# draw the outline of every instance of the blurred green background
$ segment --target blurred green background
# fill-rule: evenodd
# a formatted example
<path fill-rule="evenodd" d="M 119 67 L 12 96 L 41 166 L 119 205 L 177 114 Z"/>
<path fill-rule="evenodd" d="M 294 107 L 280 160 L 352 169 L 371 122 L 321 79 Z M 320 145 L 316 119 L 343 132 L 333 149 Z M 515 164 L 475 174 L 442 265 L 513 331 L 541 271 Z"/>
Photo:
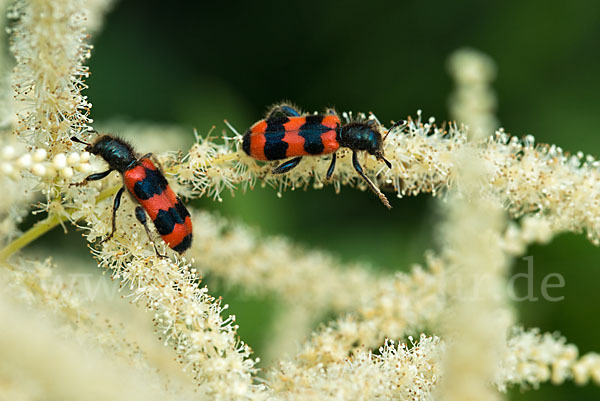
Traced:
<path fill-rule="evenodd" d="M 557 143 L 567 151 L 583 151 L 600 157 L 600 137 L 597 129 L 600 106 L 600 1 L 419 1 L 269 2 L 265 1 L 183 2 L 124 0 L 116 3 L 101 31 L 93 39 L 94 47 L 87 93 L 94 106 L 91 114 L 97 123 L 117 119 L 179 125 L 187 129 L 190 144 L 194 127 L 203 135 L 215 124 L 220 133 L 225 118 L 242 131 L 262 117 L 268 106 L 285 98 L 312 112 L 333 105 L 339 110 L 374 111 L 381 121 L 404 118 L 418 109 L 440 121 L 448 119 L 447 99 L 454 86 L 445 69 L 448 55 L 458 48 L 469 46 L 489 54 L 496 61 L 499 75 L 495 83 L 499 102 L 498 116 L 505 129 L 515 135 L 533 134 L 539 142 Z M 430 196 L 392 200 L 393 210 L 388 212 L 371 193 L 344 188 L 338 197 L 329 186 L 323 190 L 286 192 L 280 200 L 272 189 L 260 189 L 233 197 L 225 194 L 222 204 L 205 199 L 194 202 L 194 206 L 218 211 L 224 215 L 258 227 L 266 234 L 282 234 L 310 247 L 326 249 L 349 261 L 364 260 L 392 272 L 423 261 L 423 251 L 436 247 L 434 228 L 441 218 Z M 534 246 L 527 252 L 534 257 L 536 301 L 516 304 L 524 327 L 539 327 L 544 331 L 560 331 L 583 352 L 598 350 L 600 251 L 588 243 L 582 235 L 563 235 L 546 246 Z M 240 323 L 240 335 L 260 354 L 264 328 L 272 300 L 248 300 L 239 294 L 212 287 L 211 294 L 223 296 Z M 569 384 L 559 387 L 545 385 L 538 391 L 511 390 L 513 400 L 599 400 L 600 390 L 592 386 L 581 388 Z M 557 271 L 565 277 L 566 286 L 550 293 L 566 299 L 555 303 L 544 301 L 539 292 L 544 275 Z M 515 263 L 514 272 L 527 272 L 525 260 Z M 527 284 L 521 279 L 517 293 L 525 294 Z"/>

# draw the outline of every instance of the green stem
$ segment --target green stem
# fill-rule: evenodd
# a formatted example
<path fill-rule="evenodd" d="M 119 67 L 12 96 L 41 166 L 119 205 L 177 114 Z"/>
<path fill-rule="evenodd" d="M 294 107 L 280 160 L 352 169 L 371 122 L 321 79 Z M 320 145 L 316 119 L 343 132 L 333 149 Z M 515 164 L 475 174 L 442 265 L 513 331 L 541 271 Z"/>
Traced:
<path fill-rule="evenodd" d="M 58 225 L 68 220 L 69 215 L 75 210 L 66 210 L 67 214 L 61 216 L 54 214 L 50 215 L 45 219 L 37 223 L 19 237 L 10 243 L 0 251 L 0 263 L 6 261 L 10 256 L 38 238 Z M 97 203 L 115 194 L 120 187 L 116 187 L 110 188 L 101 192 L 96 199 L 96 203 Z"/>
<path fill-rule="evenodd" d="M 49 216 L 45 219 L 37 223 L 22 235 L 10 243 L 3 249 L 0 252 L 0 261 L 5 261 L 14 253 L 27 245 L 62 222 L 63 222 L 68 218 L 65 216 L 59 216 L 54 214 Z"/>

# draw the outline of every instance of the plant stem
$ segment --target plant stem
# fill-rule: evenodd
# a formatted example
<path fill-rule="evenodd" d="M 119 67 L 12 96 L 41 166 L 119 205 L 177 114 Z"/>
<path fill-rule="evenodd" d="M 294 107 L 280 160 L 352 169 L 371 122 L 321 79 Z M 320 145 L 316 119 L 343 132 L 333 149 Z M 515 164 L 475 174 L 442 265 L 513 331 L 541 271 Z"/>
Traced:
<path fill-rule="evenodd" d="M 206 165 L 206 167 L 211 166 L 217 165 L 233 161 L 239 159 L 239 152 L 232 152 L 228 153 L 220 154 L 209 161 Z M 177 174 L 182 164 L 175 164 L 171 166 L 164 169 L 164 172 L 170 174 Z"/>
<path fill-rule="evenodd" d="M 74 210 L 72 209 L 67 209 L 65 215 L 50 214 L 46 219 L 38 222 L 32 227 L 1 250 L 0 251 L 0 262 L 4 262 L 14 253 L 21 249 L 58 225 L 66 221 Z M 96 199 L 96 204 L 105 199 L 115 194 L 120 187 L 121 186 L 115 186 L 117 187 L 110 188 L 101 192 Z"/>
<path fill-rule="evenodd" d="M 0 261 L 6 261 L 10 255 L 29 244 L 30 243 L 62 222 L 63 222 L 68 218 L 65 216 L 59 216 L 55 214 L 52 214 L 42 221 L 38 222 L 31 228 L 22 235 L 10 243 L 3 249 L 0 252 Z"/>
<path fill-rule="evenodd" d="M 218 156 L 213 159 L 212 160 L 212 164 L 218 164 L 227 162 L 232 161 L 239 158 L 239 156 L 238 152 L 234 152 L 230 153 L 226 153 Z"/>

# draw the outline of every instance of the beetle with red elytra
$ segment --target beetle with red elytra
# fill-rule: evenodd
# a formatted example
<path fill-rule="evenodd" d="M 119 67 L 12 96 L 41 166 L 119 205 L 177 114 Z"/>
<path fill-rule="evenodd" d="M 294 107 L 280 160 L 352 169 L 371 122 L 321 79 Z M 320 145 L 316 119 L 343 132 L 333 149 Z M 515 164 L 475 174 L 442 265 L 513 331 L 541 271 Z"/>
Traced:
<path fill-rule="evenodd" d="M 353 152 L 352 159 L 352 164 L 355 170 L 387 208 L 391 208 L 387 198 L 365 174 L 358 160 L 358 151 L 365 151 L 392 168 L 391 163 L 384 157 L 383 148 L 383 141 L 380 124 L 375 120 L 358 121 L 342 124 L 337 114 L 331 110 L 324 114 L 309 114 L 303 115 L 292 106 L 284 103 L 273 107 L 266 118 L 257 122 L 243 135 L 242 148 L 246 154 L 258 160 L 268 161 L 288 159 L 277 166 L 271 173 L 276 174 L 283 174 L 296 167 L 301 161 L 303 156 L 323 155 L 332 153 L 332 160 L 326 175 L 326 179 L 330 180 L 335 170 L 336 160 L 336 151 L 341 147 L 349 148 Z M 400 125 L 405 121 L 398 121 L 387 132 Z"/>
<path fill-rule="evenodd" d="M 149 215 L 162 239 L 168 246 L 179 253 L 183 253 L 191 246 L 192 238 L 192 225 L 190 216 L 188 211 L 178 196 L 172 190 L 159 167 L 152 159 L 152 154 L 147 154 L 139 158 L 132 146 L 122 139 L 109 135 L 102 135 L 90 144 L 72 136 L 71 140 L 86 145 L 85 150 L 101 157 L 109 164 L 109 169 L 103 172 L 90 175 L 82 182 L 74 185 L 84 185 L 89 181 L 99 180 L 105 178 L 114 170 L 122 174 L 124 186 L 120 188 L 115 197 L 112 215 L 112 231 L 102 242 L 112 238 L 116 230 L 116 213 L 120 204 L 125 188 L 139 205 L 135 209 L 135 216 L 144 227 L 149 238 L 152 239 L 145 215 Z M 156 247 L 154 246 L 156 253 L 161 256 Z"/>

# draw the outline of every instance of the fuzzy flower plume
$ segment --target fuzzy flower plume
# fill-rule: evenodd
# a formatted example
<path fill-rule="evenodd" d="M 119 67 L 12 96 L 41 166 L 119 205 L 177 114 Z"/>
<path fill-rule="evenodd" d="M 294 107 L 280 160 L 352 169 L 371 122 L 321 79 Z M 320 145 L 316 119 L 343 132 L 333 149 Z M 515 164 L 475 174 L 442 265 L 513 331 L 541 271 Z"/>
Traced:
<path fill-rule="evenodd" d="M 103 249 L 95 251 L 100 266 L 111 270 L 113 278 L 119 280 L 122 288 L 128 293 L 132 303 L 144 305 L 146 309 L 154 312 L 154 321 L 157 333 L 164 344 L 172 347 L 184 369 L 189 372 L 200 387 L 201 391 L 214 400 L 240 400 L 257 390 L 251 380 L 256 361 L 250 358 L 251 349 L 238 339 L 236 333 L 235 316 L 223 317 L 222 313 L 229 307 L 208 294 L 208 288 L 200 286 L 200 278 L 189 262 L 175 258 L 174 260 L 158 258 L 153 249 L 146 246 L 147 239 L 141 227 L 129 227 L 128 238 L 121 238 L 119 242 L 106 244 Z"/>
<path fill-rule="evenodd" d="M 448 348 L 444 358 L 444 374 L 439 391 L 440 398 L 448 401 L 499 400 L 499 394 L 490 385 L 495 376 L 501 357 L 501 352 L 507 341 L 507 332 L 512 322 L 504 289 L 508 270 L 508 258 L 504 255 L 500 239 L 504 228 L 505 216 L 497 201 L 482 191 L 481 182 L 488 182 L 490 178 L 483 162 L 472 149 L 466 146 L 454 154 L 454 163 L 456 167 L 456 184 L 449 192 L 447 200 L 442 206 L 445 221 L 440 227 L 442 254 L 448 265 L 447 304 L 442 328 L 448 343 Z M 487 92 L 487 79 L 490 75 L 482 65 L 482 57 L 471 51 L 468 55 L 454 54 L 454 64 L 463 63 L 454 70 L 463 72 L 473 70 L 481 73 L 482 77 L 478 80 L 474 72 L 470 80 L 465 80 L 462 74 L 458 74 L 459 87 L 457 97 L 464 103 L 468 98 L 472 104 L 482 104 L 477 98 Z M 480 112 L 462 111 L 466 114 L 470 114 L 474 124 L 484 124 L 493 119 Z M 487 136 L 486 126 L 475 125 L 470 137 L 474 140 Z M 472 87 L 471 81 L 480 82 L 478 87 Z"/>
<path fill-rule="evenodd" d="M 507 345 L 507 349 L 503 359 L 502 366 L 496 379 L 496 384 L 501 390 L 505 390 L 507 385 L 532 386 L 536 388 L 542 383 L 550 381 L 558 386 L 568 379 L 574 380 L 579 385 L 587 384 L 590 380 L 600 386 L 600 355 L 596 353 L 589 353 L 579 357 L 576 345 L 566 343 L 566 339 L 555 334 L 549 333 L 540 334 L 538 329 L 525 331 L 516 327 Z"/>
<path fill-rule="evenodd" d="M 90 55 L 91 46 L 86 43 L 85 23 L 86 9 L 80 0 L 18 0 L 11 9 L 9 16 L 16 21 L 12 32 L 12 44 L 11 49 L 17 62 L 13 77 L 13 85 L 16 100 L 20 103 L 16 132 L 34 146 L 46 149 L 51 155 L 68 150 L 71 144 L 69 138 L 86 131 L 91 120 L 89 116 L 91 105 L 81 91 L 87 87 L 83 81 L 89 74 L 88 69 L 83 63 Z"/>
<path fill-rule="evenodd" d="M 462 49 L 453 53 L 449 59 L 448 68 L 456 83 L 456 88 L 449 101 L 450 112 L 455 120 L 460 121 L 469 126 L 471 138 L 484 138 L 497 129 L 499 125 L 494 113 L 497 103 L 495 94 L 489 83 L 496 77 L 496 67 L 490 57 L 478 51 L 471 49 Z"/>
<path fill-rule="evenodd" d="M 404 343 L 397 344 L 388 340 L 375 353 L 369 350 L 361 350 L 346 360 L 336 364 L 318 365 L 300 368 L 291 362 L 281 362 L 277 370 L 269 378 L 277 400 L 325 400 L 329 401 L 382 399 L 389 400 L 419 400 L 424 401 L 433 400 L 431 391 L 440 373 L 438 359 L 443 348 L 438 338 L 422 335 L 417 343 L 411 340 L 410 346 Z"/>
<path fill-rule="evenodd" d="M 256 294 L 275 294 L 287 303 L 296 305 L 301 304 L 307 309 L 339 312 L 352 309 L 372 296 L 371 290 L 378 287 L 378 276 L 366 266 L 357 264 L 353 266 L 342 265 L 333 255 L 315 251 L 308 252 L 283 237 L 261 238 L 257 231 L 241 224 L 233 223 L 206 212 L 199 212 L 194 215 L 193 224 L 196 228 L 194 242 L 189 254 L 196 262 L 196 267 L 199 271 L 213 274 L 230 285 L 234 285 Z"/>
<path fill-rule="evenodd" d="M 5 399 L 9 393 L 15 399 L 107 400 L 174 400 L 181 399 L 157 385 L 149 376 L 140 373 L 129 366 L 124 359 L 110 357 L 80 336 L 76 341 L 65 337 L 65 330 L 38 311 L 26 309 L 3 293 L 0 297 L 0 317 L 5 325 L 0 336 L 0 352 L 2 356 L 0 367 L 0 398 Z"/>
<path fill-rule="evenodd" d="M 359 350 L 339 361 L 306 366 L 300 366 L 291 361 L 282 361 L 268 376 L 274 399 L 291 400 L 339 400 L 356 399 L 361 400 L 382 399 L 427 401 L 440 399 L 438 387 L 440 378 L 446 380 L 443 359 L 448 357 L 448 344 L 439 338 L 421 334 L 418 342 L 408 335 L 409 344 L 386 340 L 376 356 L 369 350 Z M 550 381 L 557 385 L 568 379 L 580 384 L 593 380 L 598 384 L 600 368 L 600 356 L 592 352 L 579 358 L 577 348 L 563 338 L 549 333 L 541 334 L 536 330 L 525 331 L 515 328 L 511 337 L 504 347 L 494 379 L 489 385 L 495 385 L 498 390 L 505 391 L 508 385 L 535 386 Z"/>
<path fill-rule="evenodd" d="M 186 392 L 176 382 L 177 377 L 164 369 L 160 375 L 156 371 L 154 361 L 149 360 L 145 353 L 135 341 L 131 339 L 131 331 L 112 324 L 108 319 L 97 312 L 90 312 L 88 303 L 78 287 L 80 276 L 68 277 L 57 274 L 57 267 L 48 259 L 44 261 L 21 260 L 14 265 L 4 265 L 9 268 L 0 270 L 0 283 L 5 290 L 3 294 L 35 310 L 52 316 L 55 324 L 59 324 L 61 335 L 70 338 L 79 343 L 85 343 L 90 351 L 111 355 L 117 364 L 125 365 L 147 380 L 159 391 L 169 388 L 170 398 L 175 399 Z M 8 377 L 8 372 L 1 372 L 0 377 L 4 378 Z"/>
<path fill-rule="evenodd" d="M 171 251 L 153 230 L 149 236 L 134 216 L 135 201 L 124 196 L 116 220 L 116 232 L 110 241 L 98 242 L 112 231 L 113 198 L 123 181 L 116 173 L 82 187 L 69 185 L 106 168 L 105 162 L 68 140 L 72 135 L 90 136 L 89 102 L 81 92 L 88 72 L 83 63 L 89 55 L 85 26 L 95 31 L 111 0 L 19 0 L 10 8 L 12 48 L 17 64 L 11 79 L 17 101 L 16 112 L 2 115 L 0 130 L 15 132 L 23 145 L 0 141 L 0 184 L 6 189 L 0 207 L 0 283 L 7 291 L 0 293 L 0 317 L 4 326 L 0 341 L 0 398 L 106 399 L 307 400 L 387 399 L 408 400 L 496 400 L 508 386 L 534 387 L 545 382 L 600 383 L 600 357 L 593 352 L 580 357 L 576 347 L 559 336 L 513 328 L 511 313 L 502 290 L 510 257 L 522 254 L 530 242 L 545 243 L 561 231 L 586 232 L 593 243 L 600 244 L 600 163 L 582 154 L 566 155 L 557 146 L 535 145 L 532 137 L 517 139 L 498 129 L 492 112 L 495 102 L 487 81 L 495 74 L 486 58 L 475 62 L 474 53 L 461 53 L 450 62 L 459 83 L 453 106 L 470 128 L 454 123 L 438 126 L 433 118 L 424 119 L 420 111 L 387 135 L 384 151 L 392 169 L 368 155 L 360 156 L 365 173 L 384 191 L 395 192 L 398 197 L 427 193 L 445 196 L 445 221 L 439 230 L 441 251 L 427 253 L 425 267 L 415 266 L 407 273 L 375 275 L 365 264 L 344 265 L 326 252 L 306 250 L 281 237 L 264 238 L 252 229 L 191 208 L 196 240 L 185 258 Z M 55 279 L 49 262 L 14 257 L 16 252 L 67 219 L 82 229 L 98 262 L 120 286 L 122 297 L 152 313 L 155 333 L 183 368 L 186 390 L 197 390 L 191 397 L 173 390 L 168 372 L 157 372 L 149 359 L 124 336 L 101 322 L 100 314 L 84 305 L 76 293 L 61 285 L 49 285 Z M 241 134 L 235 133 L 219 142 L 209 135 L 198 139 L 186 155 L 171 153 L 158 156 L 174 189 L 183 196 L 221 199 L 223 191 L 251 190 L 256 185 L 272 186 L 280 197 L 285 189 L 332 186 L 338 193 L 346 186 L 368 189 L 353 168 L 348 150 L 338 151 L 338 165 L 331 182 L 325 179 L 331 156 L 307 157 L 288 174 L 272 175 L 273 163 L 258 163 L 241 151 Z M 251 349 L 238 338 L 235 316 L 227 314 L 228 307 L 200 282 L 204 272 L 253 294 L 276 294 L 290 310 L 300 313 L 281 320 L 301 346 L 291 350 L 289 343 L 274 341 L 291 356 L 277 358 L 260 378 Z M 39 190 L 46 191 L 48 217 L 21 234 L 17 225 Z M 330 311 L 339 315 L 302 340 L 305 328 Z M 375 119 L 373 115 L 342 113 L 343 118 L 356 120 Z M 433 329 L 439 336 L 418 334 Z M 373 207 L 382 207 L 373 196 Z"/>

